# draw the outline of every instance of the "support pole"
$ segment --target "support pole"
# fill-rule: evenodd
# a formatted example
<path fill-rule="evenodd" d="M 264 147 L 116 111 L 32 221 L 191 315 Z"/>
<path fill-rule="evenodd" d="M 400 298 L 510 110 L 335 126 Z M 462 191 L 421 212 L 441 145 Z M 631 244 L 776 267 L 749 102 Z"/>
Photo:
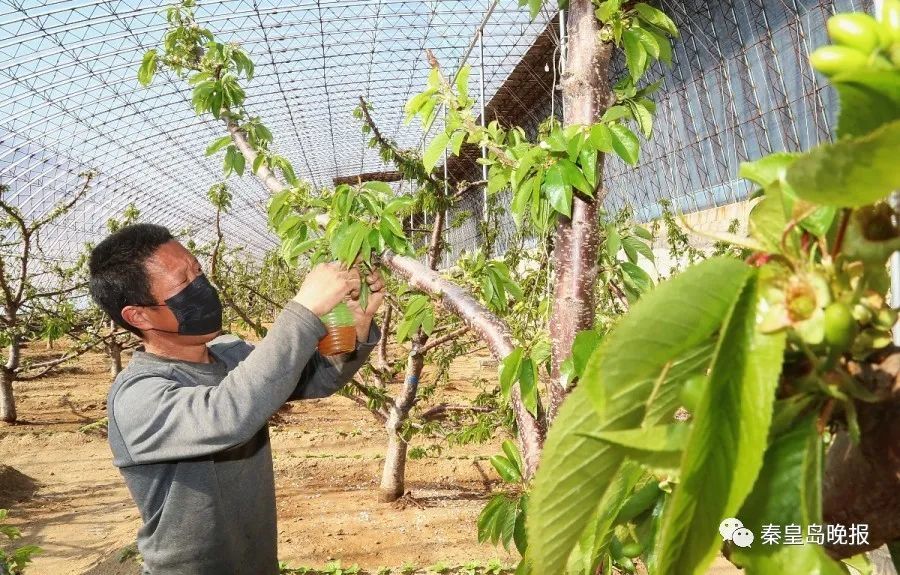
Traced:
<path fill-rule="evenodd" d="M 565 21 L 566 14 L 565 10 L 559 10 L 560 58 L 559 64 L 560 76 L 559 80 L 560 84 L 565 73 L 567 53 L 567 40 L 566 19 Z M 565 103 L 563 97 L 560 100 L 560 105 L 563 119 L 565 117 Z M 555 91 L 558 87 L 553 85 L 552 89 Z"/>
<path fill-rule="evenodd" d="M 486 112 L 485 93 L 485 69 L 484 54 L 483 27 L 478 31 L 479 51 L 479 67 L 480 71 L 479 80 L 480 108 L 480 122 L 482 127 L 486 127 L 486 120 L 485 116 Z M 486 224 L 488 216 L 488 189 L 487 184 L 484 184 L 483 191 L 483 201 L 482 220 Z M 488 165 L 482 164 L 482 180 L 486 182 L 488 178 Z M 487 149 L 485 145 L 481 146 L 482 159 L 487 159 Z M 478 244 L 476 233 L 474 240 L 474 244 L 473 249 L 477 250 Z"/>

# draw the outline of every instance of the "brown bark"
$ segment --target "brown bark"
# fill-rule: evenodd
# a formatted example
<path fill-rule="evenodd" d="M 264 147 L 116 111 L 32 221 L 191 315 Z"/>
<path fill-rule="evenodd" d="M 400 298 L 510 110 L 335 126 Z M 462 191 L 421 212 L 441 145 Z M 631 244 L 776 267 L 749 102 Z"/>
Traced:
<path fill-rule="evenodd" d="M 567 393 L 562 381 L 560 366 L 570 353 L 576 333 L 593 327 L 594 313 L 594 288 L 598 277 L 597 254 L 600 239 L 598 223 L 602 184 L 595 191 L 595 199 L 574 196 L 571 218 L 560 217 L 557 224 L 553 250 L 554 296 L 550 326 L 551 347 L 551 377 L 548 418 L 551 422 Z M 562 81 L 566 125 L 589 125 L 599 120 L 603 112 L 615 101 L 608 78 L 613 45 L 598 41 L 599 23 L 594 15 L 591 0 L 573 0 L 569 7 L 567 22 L 569 32 L 567 52 L 566 71 Z M 603 154 L 597 161 L 598 181 L 602 182 Z"/>
<path fill-rule="evenodd" d="M 838 558 L 845 558 L 880 546 L 885 543 L 900 540 L 900 378 L 900 351 L 894 349 L 881 362 L 861 365 L 851 365 L 851 373 L 867 387 L 890 395 L 888 401 L 877 403 L 856 402 L 861 435 L 860 444 L 854 444 L 846 432 L 839 432 L 827 454 L 823 482 L 823 518 L 826 523 L 849 526 L 853 524 L 868 524 L 869 545 L 852 545 L 831 546 L 828 551 Z"/>
<path fill-rule="evenodd" d="M 404 179 L 403 174 L 395 170 L 388 171 L 368 172 L 347 176 L 337 176 L 332 179 L 333 185 L 337 186 L 343 184 L 355 185 L 359 183 L 371 181 L 390 182 L 399 181 Z"/>
<path fill-rule="evenodd" d="M 443 243 L 442 239 L 445 214 L 443 210 L 438 210 L 434 218 L 431 240 L 428 253 L 428 267 L 433 270 L 437 269 L 441 260 L 443 249 Z"/>

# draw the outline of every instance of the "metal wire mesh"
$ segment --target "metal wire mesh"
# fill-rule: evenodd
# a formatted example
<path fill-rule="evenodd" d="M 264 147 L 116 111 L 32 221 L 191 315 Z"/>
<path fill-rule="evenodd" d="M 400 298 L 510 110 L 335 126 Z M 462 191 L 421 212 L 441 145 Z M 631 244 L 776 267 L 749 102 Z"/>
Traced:
<path fill-rule="evenodd" d="M 746 199 L 751 190 L 747 183 L 737 178 L 739 162 L 755 159 L 772 152 L 802 150 L 829 139 L 836 110 L 835 95 L 816 77 L 808 63 L 808 52 L 827 41 L 825 22 L 835 11 L 874 10 L 871 0 L 727 0 L 716 2 L 662 0 L 658 3 L 675 21 L 682 35 L 673 44 L 673 67 L 656 66 L 649 78 L 663 83 L 654 97 L 658 104 L 652 139 L 642 143 L 640 164 L 630 167 L 616 156 L 607 155 L 604 180 L 607 209 L 613 213 L 629 206 L 638 220 L 645 221 L 660 217 L 662 200 L 671 201 L 675 210 L 687 213 Z M 527 53 L 521 65 L 528 69 L 527 78 L 501 87 L 488 118 L 521 125 L 533 134 L 538 121 L 559 112 L 559 91 L 553 104 L 553 81 L 537 81 L 546 62 L 554 62 L 555 23 L 542 34 L 551 41 L 535 53 Z M 476 225 L 468 223 L 448 233 L 451 261 L 456 255 L 481 243 Z M 513 221 L 506 211 L 500 217 L 499 241 L 501 249 L 514 233 Z M 531 96 L 527 110 L 515 105 L 519 95 L 528 90 L 540 90 L 539 97 Z M 623 57 L 614 61 L 614 78 L 625 74 Z M 462 179 L 478 179 L 461 165 L 454 172 Z M 509 206 L 509 198 L 503 197 L 499 205 Z M 470 209 L 471 201 L 460 209 Z"/>
<path fill-rule="evenodd" d="M 95 167 L 100 173 L 88 198 L 46 235 L 45 250 L 52 257 L 69 260 L 85 241 L 97 241 L 105 232 L 105 222 L 134 201 L 144 218 L 204 240 L 211 237 L 214 212 L 204 195 L 211 185 L 221 180 L 221 158 L 203 156 L 207 144 L 224 133 L 221 123 L 193 115 L 188 87 L 178 79 L 158 78 L 148 90 L 137 85 L 136 70 L 144 51 L 159 44 L 166 24 L 159 3 L 143 0 L 0 0 L 0 181 L 11 188 L 6 197 L 30 215 L 40 215 L 76 186 L 78 172 Z M 249 112 L 260 115 L 273 132 L 278 151 L 291 160 L 298 174 L 317 185 L 327 185 L 333 177 L 384 168 L 376 154 L 368 149 L 352 112 L 362 94 L 373 104 L 376 122 L 403 146 L 414 146 L 422 137 L 419 127 L 402 123 L 403 103 L 423 85 L 428 72 L 423 50 L 430 49 L 448 69 L 456 66 L 489 5 L 489 0 L 369 1 L 299 0 L 288 5 L 274 0 L 224 0 L 201 3 L 197 17 L 223 40 L 241 42 L 256 63 L 256 76 L 246 89 Z M 489 99 L 547 23 L 546 13 L 533 22 L 514 0 L 496 7 L 485 30 L 486 95 Z M 264 208 L 268 193 L 251 177 L 229 179 L 235 198 L 231 215 L 222 221 L 226 237 L 258 253 L 274 245 L 275 237 L 267 231 Z"/>
<path fill-rule="evenodd" d="M 220 123 L 193 115 L 186 86 L 179 80 L 160 78 L 148 89 L 139 88 L 134 73 L 144 51 L 159 44 L 165 24 L 158 4 L 143 0 L 0 0 L 0 181 L 11 188 L 7 196 L 29 215 L 40 215 L 77 186 L 77 173 L 92 167 L 100 172 L 90 196 L 44 237 L 43 250 L 51 258 L 70 259 L 85 241 L 97 241 L 105 232 L 105 222 L 133 201 L 146 219 L 203 240 L 211 238 L 213 209 L 205 199 L 206 190 L 221 179 L 220 159 L 203 157 L 205 145 L 223 133 Z M 606 206 L 614 211 L 630 205 L 640 220 L 657 217 L 662 199 L 670 199 L 680 211 L 691 211 L 744 199 L 749 189 L 735 177 L 739 162 L 779 150 L 797 150 L 828 139 L 836 102 L 805 63 L 810 48 L 825 42 L 824 21 L 833 11 L 871 9 L 872 0 L 726 0 L 719 2 L 660 0 L 681 29 L 672 68 L 653 71 L 663 81 L 653 139 L 643 145 L 640 165 L 631 168 L 612 156 L 606 161 Z M 334 177 L 384 169 L 375 152 L 368 149 L 351 112 L 362 94 L 374 105 L 373 118 L 387 135 L 406 147 L 419 146 L 424 136 L 418 126 L 402 124 L 402 105 L 425 82 L 424 50 L 429 47 L 449 70 L 457 67 L 491 1 L 299 0 L 289 7 L 274 0 L 222 0 L 202 3 L 197 17 L 225 40 L 242 42 L 257 64 L 257 74 L 246 90 L 250 112 L 261 116 L 274 133 L 278 151 L 290 159 L 301 176 L 324 186 Z M 534 129 L 550 113 L 559 113 L 559 92 L 554 93 L 557 24 L 545 12 L 533 23 L 515 0 L 504 0 L 492 12 L 483 33 L 487 118 Z M 251 177 L 230 178 L 234 209 L 222 222 L 226 236 L 256 254 L 276 244 L 266 227 L 264 209 L 268 193 Z M 476 189 L 449 217 L 463 209 L 473 216 L 446 234 L 451 248 L 444 263 L 480 243 L 475 219 L 482 217 L 481 191 Z M 477 147 L 449 164 L 454 179 L 480 180 Z M 500 216 L 499 250 L 512 238 L 513 222 L 506 211 Z"/>

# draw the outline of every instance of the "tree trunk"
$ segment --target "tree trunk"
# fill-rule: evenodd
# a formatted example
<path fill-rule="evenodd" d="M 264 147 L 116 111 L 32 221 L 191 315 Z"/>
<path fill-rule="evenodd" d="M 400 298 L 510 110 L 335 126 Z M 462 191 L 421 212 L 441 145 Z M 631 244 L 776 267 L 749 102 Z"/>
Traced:
<path fill-rule="evenodd" d="M 421 375 L 424 365 L 424 355 L 419 351 L 424 342 L 425 336 L 420 332 L 413 342 L 413 348 L 408 358 L 405 378 L 400 393 L 391 406 L 388 419 L 385 425 L 388 435 L 388 445 L 380 489 L 380 500 L 387 502 L 391 502 L 402 496 L 405 490 L 405 467 L 408 444 L 404 438 L 399 433 L 410 411 L 414 404 Z"/>
<path fill-rule="evenodd" d="M 110 376 L 114 379 L 122 370 L 122 358 L 121 360 L 122 345 L 117 341 L 114 338 L 107 347 L 109 358 L 110 356 Z"/>
<path fill-rule="evenodd" d="M 568 391 L 562 384 L 560 365 L 571 353 L 572 345 L 577 332 L 594 327 L 594 287 L 598 277 L 597 254 L 599 243 L 599 210 L 602 197 L 602 178 L 603 154 L 597 162 L 598 179 L 601 183 L 595 191 L 595 199 L 574 197 L 571 218 L 560 217 L 557 224 L 553 250 L 554 288 L 553 308 L 549 326 L 552 347 L 550 396 L 548 410 L 548 418 L 551 422 Z M 595 16 L 591 0 L 573 0 L 569 7 L 567 23 L 569 32 L 567 52 L 566 72 L 562 80 L 566 125 L 589 125 L 595 123 L 614 100 L 609 80 L 609 72 L 612 44 L 598 42 L 599 24 Z"/>
<path fill-rule="evenodd" d="M 376 370 L 385 373 L 389 368 L 387 356 L 387 337 L 382 337 L 378 343 L 377 360 Z M 385 301 L 385 308 L 383 312 L 383 317 L 382 334 L 390 334 L 392 315 L 392 308 L 389 302 Z"/>
<path fill-rule="evenodd" d="M 0 368 L 0 421 L 14 424 L 17 420 L 17 414 L 13 390 L 13 384 L 20 359 L 20 344 L 17 336 L 13 335 L 8 350 L 8 359 L 6 364 Z"/>
<path fill-rule="evenodd" d="M 14 380 L 14 376 L 12 372 L 3 366 L 0 370 L 0 421 L 8 423 L 15 423 L 17 418 L 15 402 L 13 392 L 12 384 Z"/>
<path fill-rule="evenodd" d="M 380 487 L 380 501 L 385 502 L 392 502 L 402 497 L 405 491 L 405 468 L 408 444 L 399 434 L 399 430 L 387 425 L 388 442 Z"/>

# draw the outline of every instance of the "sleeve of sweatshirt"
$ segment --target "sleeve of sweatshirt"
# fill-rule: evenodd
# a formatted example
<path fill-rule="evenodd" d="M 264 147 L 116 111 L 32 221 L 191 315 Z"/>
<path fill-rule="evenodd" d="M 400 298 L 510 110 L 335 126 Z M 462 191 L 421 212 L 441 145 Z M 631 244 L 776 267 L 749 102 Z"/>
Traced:
<path fill-rule="evenodd" d="M 316 351 L 302 372 L 298 385 L 289 400 L 313 399 L 327 397 L 335 393 L 350 381 L 353 376 L 365 363 L 381 336 L 381 331 L 373 320 L 366 342 L 358 342 L 355 350 L 347 354 L 336 356 L 323 356 Z"/>
<path fill-rule="evenodd" d="M 289 302 L 265 337 L 248 356 L 233 369 L 215 386 L 190 386 L 158 375 L 134 376 L 120 387 L 113 400 L 113 416 L 133 464 L 140 464 L 205 456 L 246 442 L 265 425 L 269 417 L 291 397 L 320 340 L 325 334 L 325 327 L 316 315 L 296 302 Z"/>

